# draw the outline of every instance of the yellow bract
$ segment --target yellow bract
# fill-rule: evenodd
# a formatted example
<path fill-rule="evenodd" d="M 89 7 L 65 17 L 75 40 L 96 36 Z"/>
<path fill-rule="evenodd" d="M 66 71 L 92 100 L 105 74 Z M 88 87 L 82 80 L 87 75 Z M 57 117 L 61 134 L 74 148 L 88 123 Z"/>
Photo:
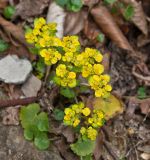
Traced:
<path fill-rule="evenodd" d="M 90 115 L 91 112 L 89 108 L 87 108 L 87 107 L 82 110 L 83 115 L 87 116 Z"/>
<path fill-rule="evenodd" d="M 80 102 L 78 104 L 74 104 L 70 106 L 71 107 L 65 109 L 64 124 L 69 125 L 75 127 L 76 127 L 81 123 L 82 126 L 82 123 L 85 124 L 86 127 L 81 127 L 80 132 L 82 136 L 83 139 L 86 139 L 95 140 L 97 135 L 97 131 L 104 123 L 104 114 L 101 110 L 95 109 L 94 109 L 92 113 L 90 109 L 91 108 L 85 107 L 84 103 Z"/>

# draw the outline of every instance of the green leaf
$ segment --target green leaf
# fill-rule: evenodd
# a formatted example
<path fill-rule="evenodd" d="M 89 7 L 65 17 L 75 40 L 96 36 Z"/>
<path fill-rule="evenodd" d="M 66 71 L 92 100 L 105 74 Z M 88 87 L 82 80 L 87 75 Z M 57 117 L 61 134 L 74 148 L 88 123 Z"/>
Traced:
<path fill-rule="evenodd" d="M 92 155 L 90 153 L 89 155 L 82 157 L 81 156 L 81 160 L 92 160 Z"/>
<path fill-rule="evenodd" d="M 112 4 L 116 2 L 118 0 L 105 0 L 103 1 L 107 4 Z"/>
<path fill-rule="evenodd" d="M 76 143 L 70 145 L 73 152 L 79 156 L 86 156 L 90 154 L 94 151 L 95 145 L 95 141 L 87 140 L 89 139 L 82 141 L 84 140 L 79 139 Z"/>
<path fill-rule="evenodd" d="M 61 110 L 56 108 L 56 110 L 55 108 L 53 112 L 54 114 L 54 118 L 59 121 L 62 121 L 64 117 L 64 112 Z"/>
<path fill-rule="evenodd" d="M 37 126 L 40 131 L 49 131 L 49 122 L 47 113 L 43 112 L 42 112 L 38 115 L 37 120 Z"/>
<path fill-rule="evenodd" d="M 60 90 L 60 94 L 64 96 L 65 97 L 70 98 L 74 98 L 75 97 L 75 93 L 74 90 L 71 89 L 66 87 L 67 88 L 61 87 Z"/>
<path fill-rule="evenodd" d="M 102 43 L 104 42 L 105 35 L 102 33 L 101 33 L 97 36 L 97 40 Z"/>
<path fill-rule="evenodd" d="M 83 5 L 81 0 L 70 0 L 70 2 L 66 4 L 68 5 L 66 6 L 69 11 L 77 12 L 81 9 Z"/>
<path fill-rule="evenodd" d="M 123 14 L 126 20 L 129 20 L 133 17 L 134 13 L 134 9 L 132 5 L 128 5 L 125 10 Z"/>
<path fill-rule="evenodd" d="M 56 0 L 56 3 L 61 6 L 63 7 L 70 1 L 68 0 Z"/>
<path fill-rule="evenodd" d="M 146 98 L 146 91 L 145 87 L 139 87 L 137 92 L 137 96 L 139 99 L 143 99 Z"/>
<path fill-rule="evenodd" d="M 25 106 L 21 108 L 20 115 L 21 125 L 22 123 L 23 128 L 27 128 L 28 127 L 32 124 L 35 124 L 37 120 L 37 114 L 40 110 L 40 108 L 39 104 L 33 103 L 35 104 L 31 104 L 26 107 Z"/>
<path fill-rule="evenodd" d="M 5 7 L 5 8 L 3 12 L 4 17 L 8 19 L 11 19 L 13 15 L 14 15 L 16 11 L 14 6 L 9 6 Z"/>
<path fill-rule="evenodd" d="M 44 150 L 48 148 L 50 143 L 49 138 L 48 140 L 47 134 L 43 132 L 39 132 L 37 136 L 35 137 L 34 142 L 35 146 L 40 150 Z"/>
<path fill-rule="evenodd" d="M 33 47 L 29 48 L 29 51 L 33 54 L 38 54 L 39 53 L 39 49 L 36 47 Z"/>
<path fill-rule="evenodd" d="M 4 41 L 5 40 L 0 39 L 0 52 L 4 52 L 5 51 L 9 48 L 9 44 Z"/>
<path fill-rule="evenodd" d="M 115 115 L 123 112 L 123 106 L 121 100 L 114 96 L 115 95 L 110 95 L 110 97 L 106 99 L 100 98 L 96 97 L 98 98 L 94 98 L 93 103 L 93 105 L 94 109 L 98 109 L 102 110 L 105 114 L 105 119 L 107 120 L 114 117 L 115 116 L 117 116 Z"/>
<path fill-rule="evenodd" d="M 25 139 L 31 141 L 29 140 L 33 140 L 34 135 L 33 126 L 31 126 L 25 129 L 24 130 L 24 135 Z M 35 126 L 34 125 L 34 127 L 35 127 Z"/>

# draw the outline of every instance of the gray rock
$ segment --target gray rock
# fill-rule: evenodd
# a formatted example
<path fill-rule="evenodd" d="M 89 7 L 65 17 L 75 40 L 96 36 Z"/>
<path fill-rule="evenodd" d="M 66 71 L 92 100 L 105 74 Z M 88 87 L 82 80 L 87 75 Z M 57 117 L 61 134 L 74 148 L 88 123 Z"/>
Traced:
<path fill-rule="evenodd" d="M 30 142 L 24 139 L 23 134 L 22 128 L 18 126 L 5 126 L 0 123 L 0 160 L 62 160 L 62 159 L 59 154 L 59 153 L 55 147 L 51 144 L 51 145 L 47 151 L 40 151 L 36 149 L 32 142 Z"/>
<path fill-rule="evenodd" d="M 41 80 L 40 80 L 32 74 L 28 79 L 22 86 L 21 89 L 25 96 L 28 97 L 37 96 L 37 94 L 40 89 L 42 84 Z"/>
<path fill-rule="evenodd" d="M 23 83 L 27 78 L 32 70 L 32 66 L 30 62 L 26 59 L 20 59 L 15 55 L 9 55 L 5 57 L 0 60 L 0 80 L 6 83 L 19 84 Z"/>

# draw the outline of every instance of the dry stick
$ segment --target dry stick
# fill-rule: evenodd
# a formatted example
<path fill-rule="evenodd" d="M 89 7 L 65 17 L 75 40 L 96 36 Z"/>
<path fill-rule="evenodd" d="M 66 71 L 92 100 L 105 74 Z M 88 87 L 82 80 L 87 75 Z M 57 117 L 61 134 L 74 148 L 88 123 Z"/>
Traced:
<path fill-rule="evenodd" d="M 112 149 L 110 145 L 107 141 L 104 140 L 103 142 L 105 147 L 110 154 L 113 158 L 115 160 L 119 160 L 119 158 Z"/>
<path fill-rule="evenodd" d="M 0 100 L 0 108 L 5 107 L 15 106 L 20 105 L 27 105 L 34 102 L 38 101 L 40 98 L 41 97 L 30 97 L 28 98 L 17 99 L 5 100 Z"/>

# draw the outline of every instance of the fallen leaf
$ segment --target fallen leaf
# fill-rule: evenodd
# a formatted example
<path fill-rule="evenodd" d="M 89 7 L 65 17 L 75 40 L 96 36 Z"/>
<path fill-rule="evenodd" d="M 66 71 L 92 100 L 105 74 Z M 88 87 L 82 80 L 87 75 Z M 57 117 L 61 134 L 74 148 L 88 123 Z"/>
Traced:
<path fill-rule="evenodd" d="M 142 145 L 137 148 L 138 150 L 146 153 L 150 154 L 150 144 L 146 144 L 148 145 L 143 145 L 145 146 Z"/>
<path fill-rule="evenodd" d="M 120 0 L 123 2 L 131 5 L 134 9 L 134 14 L 131 18 L 131 21 L 144 33 L 142 34 L 148 35 L 148 27 L 145 14 L 143 10 L 141 2 L 137 2 L 136 0 Z"/>
<path fill-rule="evenodd" d="M 95 5 L 99 3 L 99 0 L 83 0 L 83 4 L 90 7 L 90 8 Z"/>
<path fill-rule="evenodd" d="M 150 37 L 145 36 L 145 35 L 142 34 L 138 36 L 137 41 L 137 45 L 138 47 L 142 47 L 150 43 Z"/>
<path fill-rule="evenodd" d="M 7 5 L 8 2 L 5 0 L 0 0 L 0 9 L 4 9 Z"/>
<path fill-rule="evenodd" d="M 75 135 L 73 129 L 69 127 L 65 127 L 67 126 L 63 127 L 62 132 L 62 133 L 67 140 L 68 143 L 73 143 L 75 139 Z"/>
<path fill-rule="evenodd" d="M 150 154 L 144 153 L 143 153 L 139 156 L 144 160 L 150 160 Z"/>
<path fill-rule="evenodd" d="M 99 34 L 100 32 L 101 34 L 101 30 L 99 28 L 92 20 L 89 19 L 85 21 L 84 29 L 84 33 L 87 38 L 94 41 L 97 37 Z"/>
<path fill-rule="evenodd" d="M 79 11 L 81 12 L 67 12 L 66 19 L 65 17 L 64 31 L 64 35 L 74 35 L 79 33 L 84 27 L 84 23 L 87 16 L 87 12 L 83 10 Z"/>
<path fill-rule="evenodd" d="M 16 9 L 16 14 L 14 15 L 19 16 L 23 19 L 27 19 L 27 18 L 40 15 L 43 11 L 48 5 L 50 1 L 51 0 L 20 0 L 20 3 L 15 7 Z"/>
<path fill-rule="evenodd" d="M 58 5 L 54 2 L 53 2 L 51 3 L 50 3 L 47 15 L 47 22 L 53 22 L 57 23 L 57 34 L 56 32 L 57 37 L 62 38 L 64 34 L 64 25 L 66 14 L 66 13 L 63 8 Z"/>
<path fill-rule="evenodd" d="M 99 160 L 102 154 L 102 150 L 103 138 L 104 138 L 101 132 L 99 132 L 98 137 L 97 135 L 96 142 L 94 152 L 94 156 L 95 160 Z"/>
<path fill-rule="evenodd" d="M 41 80 L 40 80 L 32 74 L 28 79 L 22 86 L 21 89 L 25 96 L 28 97 L 32 97 L 37 96 L 38 92 L 40 89 L 42 84 Z"/>
<path fill-rule="evenodd" d="M 70 148 L 69 150 L 70 146 L 66 144 L 64 138 L 62 138 L 54 142 L 54 144 L 58 149 L 58 150 L 63 158 L 67 160 L 79 160 L 79 159 L 76 155 L 71 152 L 70 153 Z"/>
<path fill-rule="evenodd" d="M 2 123 L 5 125 L 19 125 L 19 119 L 18 115 L 19 113 L 18 108 L 10 107 L 6 109 L 5 112 L 6 112 L 4 117 L 3 118 Z"/>
<path fill-rule="evenodd" d="M 128 50 L 133 51 L 133 49 L 129 43 L 127 39 L 123 34 L 115 22 L 112 16 L 106 7 L 102 5 L 101 5 L 94 7 L 91 11 L 91 13 L 94 19 L 99 26 L 102 30 L 104 33 L 105 34 L 121 48 Z"/>
<path fill-rule="evenodd" d="M 19 27 L 15 25 L 9 21 L 5 20 L 4 18 L 0 16 L 0 26 L 4 27 L 2 28 L 8 33 L 6 34 L 10 34 L 21 43 L 25 46 L 27 47 L 30 45 L 27 44 L 25 39 L 23 30 Z"/>
<path fill-rule="evenodd" d="M 118 114 L 122 113 L 123 111 L 123 106 L 121 100 L 118 99 L 118 98 L 111 94 L 109 98 L 108 99 L 98 98 L 94 98 L 93 101 L 93 107 L 94 109 L 98 109 L 102 110 L 105 114 L 105 119 L 108 120 L 111 118 L 112 118 Z"/>

